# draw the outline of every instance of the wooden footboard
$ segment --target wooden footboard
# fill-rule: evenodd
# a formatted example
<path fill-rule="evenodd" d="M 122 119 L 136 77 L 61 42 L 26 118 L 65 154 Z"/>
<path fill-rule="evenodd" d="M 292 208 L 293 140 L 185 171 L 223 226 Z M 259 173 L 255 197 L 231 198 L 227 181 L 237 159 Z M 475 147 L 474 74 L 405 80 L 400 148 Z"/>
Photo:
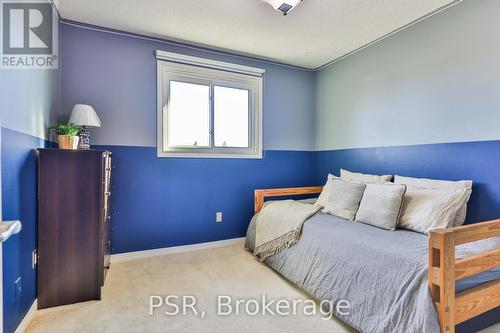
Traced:
<path fill-rule="evenodd" d="M 500 280 L 493 281 L 455 294 L 455 282 L 460 279 L 472 276 L 477 274 L 500 266 L 500 248 L 466 258 L 455 260 L 455 246 L 462 244 L 492 237 L 500 236 L 500 219 L 491 221 L 447 229 L 438 229 L 430 232 L 429 243 L 429 285 L 432 297 L 439 317 L 441 333 L 455 333 L 455 325 L 479 315 L 500 305 Z"/>
<path fill-rule="evenodd" d="M 301 195 L 314 194 L 321 193 L 323 186 L 315 186 L 313 187 L 307 187 L 285 188 L 265 189 L 255 190 L 254 211 L 256 213 L 260 212 L 264 203 L 265 197 L 273 197 L 286 196 Z"/>

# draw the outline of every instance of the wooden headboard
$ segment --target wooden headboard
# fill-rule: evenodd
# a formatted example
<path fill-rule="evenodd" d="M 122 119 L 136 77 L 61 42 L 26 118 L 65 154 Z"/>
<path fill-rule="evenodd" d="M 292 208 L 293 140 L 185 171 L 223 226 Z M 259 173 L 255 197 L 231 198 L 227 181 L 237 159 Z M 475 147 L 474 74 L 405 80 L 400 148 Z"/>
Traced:
<path fill-rule="evenodd" d="M 314 186 L 312 187 L 285 188 L 265 189 L 255 190 L 254 203 L 254 212 L 259 213 L 263 205 L 266 197 L 271 197 L 288 196 L 299 195 L 316 194 L 321 193 L 323 186 Z"/>

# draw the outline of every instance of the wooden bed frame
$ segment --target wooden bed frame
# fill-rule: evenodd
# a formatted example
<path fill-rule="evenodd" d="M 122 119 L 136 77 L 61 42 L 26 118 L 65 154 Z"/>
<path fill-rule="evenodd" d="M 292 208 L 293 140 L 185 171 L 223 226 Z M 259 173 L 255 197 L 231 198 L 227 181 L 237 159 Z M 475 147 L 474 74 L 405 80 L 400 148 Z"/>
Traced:
<path fill-rule="evenodd" d="M 455 246 L 487 238 L 500 236 L 500 219 L 490 221 L 446 229 L 438 229 L 430 231 L 429 240 L 429 264 L 428 277 L 430 290 L 439 318 L 441 333 L 454 333 L 456 325 L 490 310 L 500 306 L 500 279 L 455 294 L 455 280 L 463 279 L 500 266 L 500 248 L 476 255 L 457 260 L 455 260 Z M 262 208 L 265 198 L 272 197 L 314 194 L 322 193 L 322 186 L 310 187 L 284 188 L 255 190 L 255 213 L 259 212 Z"/>

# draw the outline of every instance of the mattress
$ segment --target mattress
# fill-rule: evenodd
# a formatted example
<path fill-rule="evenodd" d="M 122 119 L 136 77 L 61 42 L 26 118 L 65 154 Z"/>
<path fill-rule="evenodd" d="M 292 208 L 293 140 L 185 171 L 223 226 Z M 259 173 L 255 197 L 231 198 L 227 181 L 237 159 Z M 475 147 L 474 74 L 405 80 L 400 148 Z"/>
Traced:
<path fill-rule="evenodd" d="M 428 236 L 405 230 L 387 231 L 360 223 L 351 222 L 329 215 L 318 213 L 305 223 L 300 240 L 293 246 L 266 259 L 266 264 L 318 300 L 348 300 L 353 306 L 353 311 L 349 316 L 340 318 L 360 332 L 439 332 L 438 320 L 428 288 L 427 277 L 428 245 Z M 496 269 L 457 282 L 457 292 L 500 278 L 500 270 Z M 250 250 L 254 249 L 255 229 L 255 216 L 249 225 L 245 246 Z"/>
<path fill-rule="evenodd" d="M 466 278 L 456 281 L 456 291 L 457 293 L 468 289 L 473 288 L 485 283 L 500 279 L 500 267 Z M 245 247 L 253 252 L 254 248 L 255 227 L 255 223 L 256 215 L 252 219 L 248 228 L 246 242 Z M 305 203 L 311 203 L 311 200 L 301 200 Z"/>
<path fill-rule="evenodd" d="M 358 331 L 375 333 L 396 332 L 439 332 L 438 318 L 429 291 L 427 280 L 428 241 L 427 236 L 413 232 L 402 230 L 391 232 L 360 223 L 356 223 L 325 214 L 317 213 L 304 224 L 301 237 L 296 244 L 266 259 L 265 263 L 283 276 L 289 281 L 308 293 L 315 299 L 321 302 L 332 302 L 334 306 L 340 302 L 346 302 L 350 305 L 348 313 L 339 313 L 332 310 L 333 314 Z M 253 225 L 249 229 L 247 246 L 251 249 L 254 236 Z"/>
<path fill-rule="evenodd" d="M 456 283 L 456 291 L 457 293 L 480 285 L 485 283 L 500 279 L 500 268 L 496 268 L 489 271 L 483 272 L 474 276 L 459 280 Z"/>

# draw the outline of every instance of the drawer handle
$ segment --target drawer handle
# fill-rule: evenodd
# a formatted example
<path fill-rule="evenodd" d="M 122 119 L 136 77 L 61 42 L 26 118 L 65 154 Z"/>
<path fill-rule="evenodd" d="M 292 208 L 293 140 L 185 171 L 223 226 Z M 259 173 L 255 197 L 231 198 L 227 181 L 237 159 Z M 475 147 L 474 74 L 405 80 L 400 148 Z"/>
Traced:
<path fill-rule="evenodd" d="M 107 196 L 111 196 L 111 192 L 106 192 L 105 195 Z"/>

